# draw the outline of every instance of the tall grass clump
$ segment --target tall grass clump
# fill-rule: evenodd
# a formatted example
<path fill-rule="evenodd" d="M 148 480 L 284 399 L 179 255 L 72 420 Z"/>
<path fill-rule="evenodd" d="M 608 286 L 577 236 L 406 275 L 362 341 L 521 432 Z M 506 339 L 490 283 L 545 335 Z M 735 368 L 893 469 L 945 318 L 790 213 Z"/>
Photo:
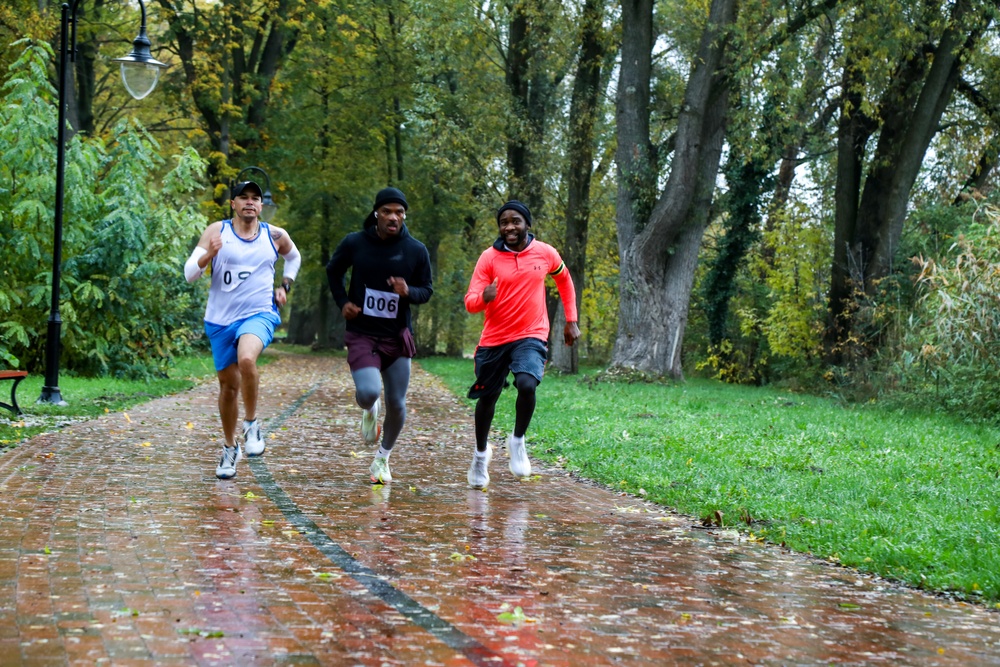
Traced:
<path fill-rule="evenodd" d="M 985 204 L 976 207 L 971 223 L 964 225 L 949 247 L 936 258 L 922 255 L 912 258 L 919 272 L 916 278 L 918 298 L 901 334 L 901 341 L 890 370 L 898 385 L 893 400 L 939 409 L 968 418 L 995 420 L 1000 412 L 1000 206 Z"/>

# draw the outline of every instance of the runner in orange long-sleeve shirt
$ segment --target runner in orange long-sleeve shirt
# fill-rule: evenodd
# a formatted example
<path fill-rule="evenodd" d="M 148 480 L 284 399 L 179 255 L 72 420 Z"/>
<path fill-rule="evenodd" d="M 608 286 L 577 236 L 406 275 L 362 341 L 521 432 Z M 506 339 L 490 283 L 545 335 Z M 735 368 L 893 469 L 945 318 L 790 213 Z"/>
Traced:
<path fill-rule="evenodd" d="M 479 258 L 465 298 L 466 309 L 471 313 L 485 312 L 484 328 L 475 355 L 476 380 L 467 396 L 478 399 L 475 410 L 476 450 L 467 477 L 470 488 L 483 489 L 489 484 L 488 467 L 493 454 L 488 439 L 497 401 L 507 383 L 507 375 L 512 372 L 517 393 L 514 428 L 507 442 L 510 457 L 509 468 L 516 477 L 528 477 L 531 469 L 526 450 L 525 435 L 536 406 L 536 388 L 542 380 L 547 353 L 549 325 L 545 299 L 545 277 L 550 274 L 554 279 L 564 307 L 567 322 L 564 331 L 565 344 L 573 345 L 580 336 L 574 284 L 556 248 L 535 239 L 528 231 L 531 225 L 530 209 L 520 201 L 512 200 L 502 205 L 497 214 L 499 237 Z"/>

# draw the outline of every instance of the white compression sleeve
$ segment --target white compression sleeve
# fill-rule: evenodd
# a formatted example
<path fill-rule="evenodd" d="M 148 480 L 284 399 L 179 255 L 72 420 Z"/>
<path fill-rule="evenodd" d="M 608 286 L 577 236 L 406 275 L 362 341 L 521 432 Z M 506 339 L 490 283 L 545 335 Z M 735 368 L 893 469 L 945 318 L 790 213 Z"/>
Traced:
<path fill-rule="evenodd" d="M 293 242 L 291 249 L 286 253 L 282 255 L 284 260 L 283 277 L 287 278 L 294 281 L 301 265 L 301 256 Z"/>
<path fill-rule="evenodd" d="M 188 282 L 194 282 L 204 274 L 205 269 L 198 266 L 198 261 L 202 256 L 207 254 L 207 250 L 200 246 L 196 246 L 184 266 L 184 271 L 185 277 Z"/>

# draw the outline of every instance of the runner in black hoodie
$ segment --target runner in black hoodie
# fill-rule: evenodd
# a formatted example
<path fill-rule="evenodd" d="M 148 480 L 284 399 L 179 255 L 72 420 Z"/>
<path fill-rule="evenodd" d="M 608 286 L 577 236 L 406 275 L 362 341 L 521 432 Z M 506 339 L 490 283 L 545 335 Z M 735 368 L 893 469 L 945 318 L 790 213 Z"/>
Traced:
<path fill-rule="evenodd" d="M 433 293 L 429 254 L 425 246 L 410 235 L 404 223 L 408 206 L 404 194 L 396 188 L 387 187 L 377 193 L 372 211 L 365 220 L 364 229 L 347 235 L 338 246 L 326 267 L 329 283 L 334 299 L 347 321 L 345 339 L 348 350 L 348 361 L 356 387 L 356 401 L 363 410 L 361 428 L 365 443 L 374 444 L 382 433 L 382 441 L 370 469 L 372 484 L 384 484 L 391 481 L 388 458 L 405 422 L 406 410 L 405 401 L 410 375 L 410 361 L 415 353 L 409 305 L 427 303 Z M 384 429 L 378 426 L 382 382 L 385 386 L 385 410 Z M 349 287 L 345 288 L 345 277 L 348 268 L 352 269 Z"/>

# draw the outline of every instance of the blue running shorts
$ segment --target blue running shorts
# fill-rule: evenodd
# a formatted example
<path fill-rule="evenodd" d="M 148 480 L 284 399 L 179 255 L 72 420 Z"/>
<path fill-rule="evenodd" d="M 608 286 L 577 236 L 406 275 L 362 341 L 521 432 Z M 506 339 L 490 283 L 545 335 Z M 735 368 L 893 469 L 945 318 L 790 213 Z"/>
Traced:
<path fill-rule="evenodd" d="M 205 331 L 210 341 L 215 368 L 218 372 L 237 362 L 237 347 L 240 336 L 250 334 L 257 336 L 262 342 L 265 349 L 272 341 L 275 329 L 281 322 L 279 315 L 274 310 L 255 314 L 227 325 L 217 325 L 205 321 Z"/>

